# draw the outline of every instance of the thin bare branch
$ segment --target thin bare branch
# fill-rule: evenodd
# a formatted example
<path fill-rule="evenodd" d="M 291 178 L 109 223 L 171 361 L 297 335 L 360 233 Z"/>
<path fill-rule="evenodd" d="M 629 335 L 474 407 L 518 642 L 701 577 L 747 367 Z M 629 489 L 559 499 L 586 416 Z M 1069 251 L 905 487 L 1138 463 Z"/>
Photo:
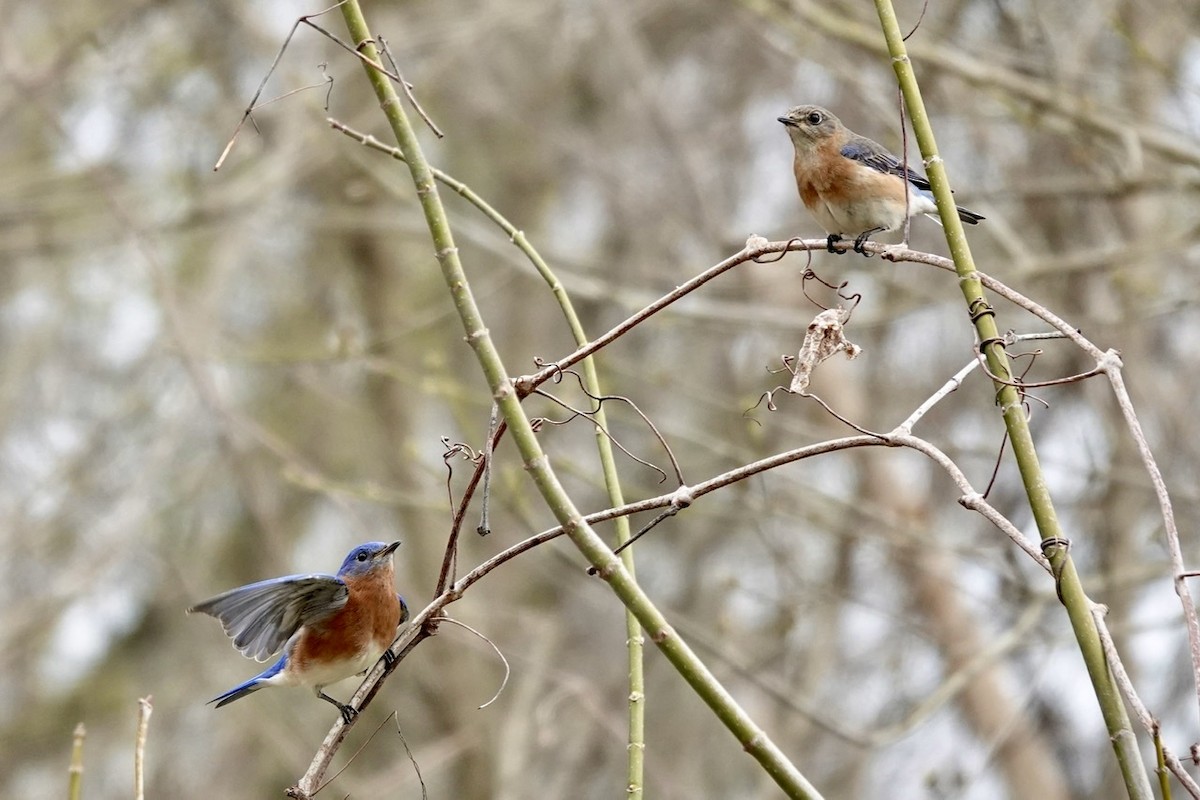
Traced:
<path fill-rule="evenodd" d="M 1200 700 L 1200 622 L 1185 576 L 1186 572 L 1178 530 L 1172 504 L 1164 478 L 1149 445 L 1124 383 L 1119 355 L 1114 351 L 1108 351 L 1105 360 L 1105 371 L 1113 390 L 1117 402 L 1151 481 L 1159 506 L 1164 528 L 1170 561 L 1174 572 L 1173 585 L 1181 604 L 1188 640 L 1193 672 L 1193 681 L 1198 700 Z"/>
<path fill-rule="evenodd" d="M 334 782 L 345 770 L 349 768 L 368 745 L 373 741 L 384 725 L 397 716 L 394 709 L 372 732 L 367 739 L 334 774 L 327 779 L 320 787 L 313 792 L 314 795 L 319 793 Z"/>
<path fill-rule="evenodd" d="M 1190 775 L 1182 764 L 1161 739 L 1159 723 L 1148 710 L 1138 694 L 1125 668 L 1105 619 L 1107 608 L 1099 604 L 1093 604 L 1092 613 L 1109 667 L 1122 694 L 1143 727 L 1154 739 L 1162 759 L 1166 766 L 1176 777 L 1191 797 L 1200 799 L 1200 785 Z"/>
<path fill-rule="evenodd" d="M 578 418 L 586 418 L 614 445 L 623 453 L 632 460 L 658 473 L 661 477 L 659 483 L 665 481 L 668 476 L 666 472 L 652 463 L 635 455 L 618 440 L 603 426 L 594 419 L 595 410 L 589 411 L 577 408 L 549 393 L 541 389 L 537 389 L 533 393 L 550 401 L 571 412 L 571 416 L 564 420 L 551 420 L 547 418 L 541 419 L 553 425 L 564 425 Z M 660 439 L 665 449 L 669 451 L 669 447 Z M 650 426 L 656 434 L 658 430 Z M 625 398 L 605 398 L 609 399 L 627 399 Z M 601 405 L 604 400 L 597 400 Z"/>
<path fill-rule="evenodd" d="M 399 85 L 413 108 L 438 139 L 442 139 L 445 135 L 433 121 L 414 96 L 412 85 L 402 77 L 395 59 L 386 40 L 383 36 L 378 36 L 377 39 L 381 50 L 387 59 L 396 75 L 400 77 Z"/>
<path fill-rule="evenodd" d="M 474 628 L 454 618 L 442 614 L 437 617 L 437 622 L 447 622 L 462 627 L 489 645 L 501 661 L 504 667 L 504 676 L 499 687 L 491 698 L 476 708 L 480 710 L 486 708 L 498 699 L 506 686 L 511 674 L 511 668 L 508 661 L 494 641 Z"/>
<path fill-rule="evenodd" d="M 241 131 L 247 120 L 252 120 L 252 112 L 259 107 L 258 100 L 267 83 L 277 67 L 290 44 L 298 27 L 310 18 L 315 18 L 339 8 L 346 0 L 340 2 L 312 15 L 299 17 L 293 24 L 288 34 L 267 71 L 263 77 L 235 130 L 213 167 L 213 171 L 219 171 L 229 153 L 232 149 Z M 276 99 L 280 99 L 294 93 L 290 92 Z"/>

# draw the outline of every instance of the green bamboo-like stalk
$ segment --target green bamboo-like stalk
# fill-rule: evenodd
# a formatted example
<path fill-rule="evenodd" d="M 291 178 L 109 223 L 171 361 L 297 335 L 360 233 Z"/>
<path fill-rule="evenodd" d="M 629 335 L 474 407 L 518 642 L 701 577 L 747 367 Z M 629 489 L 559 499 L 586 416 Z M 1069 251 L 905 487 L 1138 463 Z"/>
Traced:
<path fill-rule="evenodd" d="M 535 435 L 470 290 L 434 179 L 399 97 L 385 74 L 367 62 L 364 68 L 407 163 L 431 234 L 437 259 L 464 330 L 525 465 L 540 494 L 573 543 L 602 576 L 672 664 L 738 740 L 791 798 L 820 798 L 816 790 L 736 702 L 674 630 L 633 579 L 632 575 L 584 520 L 558 480 Z M 357 0 L 349 0 L 340 7 L 356 50 L 369 61 L 378 64 L 379 55 Z"/>
<path fill-rule="evenodd" d="M 1057 581 L 1058 593 L 1065 607 L 1092 682 L 1130 799 L 1151 800 L 1150 784 L 1124 704 L 1105 658 L 1102 645 L 1091 611 L 1092 602 L 1084 591 L 1057 517 L 1035 448 L 1020 394 L 1013 384 L 995 380 L 997 399 L 1045 553 L 1051 562 Z M 933 132 L 891 0 L 876 0 L 875 4 L 904 100 L 927 171 L 969 316 L 973 320 L 991 375 L 1011 381 L 1012 374 L 995 320 L 995 314 L 984 293 L 961 221 L 958 217 L 945 168 L 939 156 Z"/>
<path fill-rule="evenodd" d="M 83 747 L 86 734 L 85 728 L 82 722 L 74 728 L 72 753 L 69 768 L 68 800 L 82 800 L 83 755 Z"/>
<path fill-rule="evenodd" d="M 627 796 L 632 800 L 640 800 L 644 795 L 645 713 L 644 644 L 641 627 L 633 613 L 627 607 L 626 618 L 629 686 L 627 727 L 628 731 L 628 773 Z M 430 170 L 435 179 L 464 198 L 507 234 L 514 245 L 524 253 L 555 296 L 577 346 L 582 348 L 589 341 L 565 287 L 522 231 L 463 182 L 432 166 Z M 604 409 L 601 404 L 593 416 L 599 456 L 611 507 L 621 507 L 625 502 L 619 479 L 611 439 L 603 432 L 609 429 Z M 354 131 L 337 121 L 329 120 L 333 127 L 365 145 L 384 152 L 404 162 L 404 154 L 397 148 L 388 146 L 373 137 Z M 584 388 L 596 398 L 602 395 L 594 360 L 589 356 L 581 361 Z M 628 517 L 620 517 L 615 520 L 617 544 L 623 544 L 631 537 Z M 622 550 L 621 557 L 626 570 L 635 578 L 633 547 Z"/>
<path fill-rule="evenodd" d="M 1159 790 L 1161 800 L 1171 800 L 1172 796 L 1167 765 L 1160 727 L 1156 724 L 1153 730 L 1153 737 L 1156 753 L 1156 770 L 1159 780 Z"/>
<path fill-rule="evenodd" d="M 631 800 L 641 800 L 644 794 L 645 714 L 644 651 L 642 629 L 633 611 L 626 607 L 626 623 L 629 689 L 627 723 L 628 740 L 627 797 Z M 454 181 L 456 191 L 470 201 L 509 235 L 513 242 L 529 259 L 555 296 L 577 346 L 585 346 L 589 340 L 565 287 L 522 231 L 461 182 Z M 621 487 L 611 440 L 605 433 L 609 428 L 603 405 L 599 405 L 594 416 L 596 442 L 610 506 L 619 507 L 625 503 Z M 594 359 L 589 356 L 581 362 L 583 384 L 586 390 L 596 398 L 602 395 Z M 615 521 L 617 543 L 622 545 L 630 538 L 629 518 L 621 517 Z M 626 547 L 621 554 L 622 563 L 632 579 L 636 580 L 633 547 Z"/>

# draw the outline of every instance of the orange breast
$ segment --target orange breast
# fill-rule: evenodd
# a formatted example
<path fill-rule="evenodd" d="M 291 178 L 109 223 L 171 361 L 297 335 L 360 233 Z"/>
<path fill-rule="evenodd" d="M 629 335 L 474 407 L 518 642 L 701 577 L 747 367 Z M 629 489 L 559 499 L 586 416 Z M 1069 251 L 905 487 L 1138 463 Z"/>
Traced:
<path fill-rule="evenodd" d="M 329 663 L 360 658 L 365 651 L 381 651 L 390 644 L 400 623 L 400 605 L 393 586 L 393 570 L 380 570 L 378 574 L 346 581 L 350 590 L 346 605 L 338 612 L 316 625 L 304 629 L 291 652 L 297 667 L 302 670 L 311 662 Z"/>

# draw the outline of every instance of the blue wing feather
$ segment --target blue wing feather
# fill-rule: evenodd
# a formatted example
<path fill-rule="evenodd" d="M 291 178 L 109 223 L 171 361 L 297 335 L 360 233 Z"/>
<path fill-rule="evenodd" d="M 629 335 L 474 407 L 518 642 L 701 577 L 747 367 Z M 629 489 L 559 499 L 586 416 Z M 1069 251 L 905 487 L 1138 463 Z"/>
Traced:
<path fill-rule="evenodd" d="M 905 169 L 904 164 L 880 145 L 864 137 L 856 137 L 849 140 L 840 151 L 844 157 L 860 162 L 880 172 L 905 178 L 918 189 L 928 190 L 932 187 L 926 178 L 912 169 Z"/>
<path fill-rule="evenodd" d="M 210 704 L 215 703 L 218 708 L 267 686 L 266 680 L 282 672 L 287 663 L 287 657 L 285 653 L 274 665 L 263 672 L 209 701 Z"/>
<path fill-rule="evenodd" d="M 916 189 L 918 194 L 932 198 L 931 185 L 926 177 L 911 169 L 906 169 L 904 165 L 889 152 L 881 146 L 867 138 L 855 135 L 841 149 L 841 155 L 865 165 L 882 173 L 895 175 L 906 179 L 910 185 Z M 960 206 L 955 207 L 961 220 L 969 224 L 975 224 L 986 218 Z"/>
<path fill-rule="evenodd" d="M 344 582 L 335 576 L 322 574 L 312 574 L 275 578 L 236 588 L 204 601 L 190 608 L 189 612 L 206 613 L 218 619 L 238 650 L 245 655 L 262 662 L 278 652 L 293 634 L 302 626 L 318 622 L 345 606 L 349 592 Z"/>

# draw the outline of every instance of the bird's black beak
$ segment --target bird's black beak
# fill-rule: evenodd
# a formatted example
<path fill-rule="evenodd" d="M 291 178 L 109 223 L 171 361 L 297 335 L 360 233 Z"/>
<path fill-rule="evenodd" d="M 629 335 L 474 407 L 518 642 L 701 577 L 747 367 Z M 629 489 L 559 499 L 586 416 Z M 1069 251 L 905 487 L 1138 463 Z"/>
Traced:
<path fill-rule="evenodd" d="M 777 117 L 777 121 L 787 126 L 792 127 L 797 125 L 796 121 L 788 117 Z"/>
<path fill-rule="evenodd" d="M 396 541 L 383 548 L 376 556 L 377 559 L 385 558 L 391 555 L 401 545 L 401 541 Z"/>

